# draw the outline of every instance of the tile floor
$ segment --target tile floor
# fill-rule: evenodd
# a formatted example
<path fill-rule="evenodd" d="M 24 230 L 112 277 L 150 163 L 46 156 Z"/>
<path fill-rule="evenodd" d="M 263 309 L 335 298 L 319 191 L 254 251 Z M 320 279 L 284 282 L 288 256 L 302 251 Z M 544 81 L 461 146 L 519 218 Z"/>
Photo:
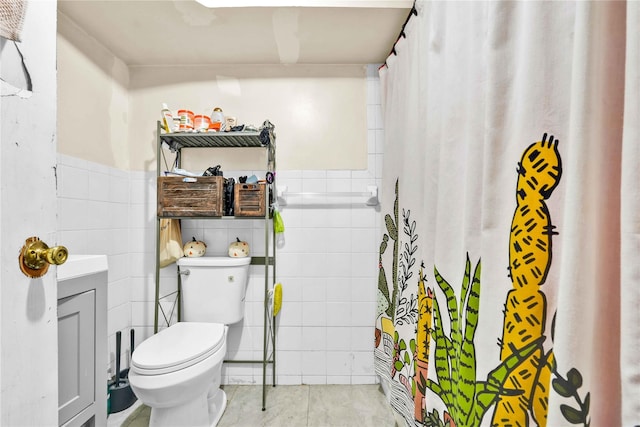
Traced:
<path fill-rule="evenodd" d="M 317 385 L 285 386 L 269 387 L 267 391 L 267 410 L 261 411 L 262 395 L 262 386 L 229 385 L 224 387 L 228 400 L 228 405 L 218 427 L 254 427 L 261 426 L 284 427 L 398 427 L 394 413 L 378 385 Z M 109 415 L 108 427 L 148 427 L 149 408 L 137 403 L 126 411 Z"/>

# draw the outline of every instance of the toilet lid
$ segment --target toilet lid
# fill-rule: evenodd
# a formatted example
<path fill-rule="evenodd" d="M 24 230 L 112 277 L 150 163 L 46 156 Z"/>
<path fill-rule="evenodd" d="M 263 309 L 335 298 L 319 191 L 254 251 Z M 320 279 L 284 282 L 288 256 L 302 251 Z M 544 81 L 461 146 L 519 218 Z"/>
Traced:
<path fill-rule="evenodd" d="M 188 367 L 202 360 L 217 351 L 224 343 L 224 325 L 215 323 L 179 322 L 147 339 L 134 350 L 131 363 L 135 371 L 141 374 L 147 374 L 151 375 L 172 372 Z"/>

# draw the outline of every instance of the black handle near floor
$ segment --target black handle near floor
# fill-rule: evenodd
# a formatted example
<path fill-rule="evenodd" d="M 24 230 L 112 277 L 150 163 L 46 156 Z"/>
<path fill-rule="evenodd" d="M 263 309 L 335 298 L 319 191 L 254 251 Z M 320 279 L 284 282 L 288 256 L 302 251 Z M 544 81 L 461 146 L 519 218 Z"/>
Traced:
<path fill-rule="evenodd" d="M 120 370 L 121 348 L 121 333 L 119 330 L 116 334 L 116 370 L 114 383 L 109 387 L 110 391 L 110 412 L 113 413 L 122 411 L 130 407 L 137 399 L 130 386 L 128 378 L 123 376 Z"/>

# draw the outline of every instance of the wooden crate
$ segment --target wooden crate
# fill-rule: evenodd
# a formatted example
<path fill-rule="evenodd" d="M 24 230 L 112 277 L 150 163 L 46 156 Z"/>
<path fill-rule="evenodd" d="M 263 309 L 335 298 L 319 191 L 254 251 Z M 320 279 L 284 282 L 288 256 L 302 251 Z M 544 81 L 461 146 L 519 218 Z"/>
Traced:
<path fill-rule="evenodd" d="M 265 200 L 266 190 L 266 184 L 258 184 L 236 183 L 234 186 L 234 215 L 240 217 L 264 217 L 266 210 Z"/>
<path fill-rule="evenodd" d="M 224 179 L 221 175 L 212 177 L 195 177 L 191 178 L 179 177 L 158 177 L 157 184 L 158 210 L 158 216 L 163 217 L 218 217 L 223 215 L 224 211 L 223 206 Z"/>

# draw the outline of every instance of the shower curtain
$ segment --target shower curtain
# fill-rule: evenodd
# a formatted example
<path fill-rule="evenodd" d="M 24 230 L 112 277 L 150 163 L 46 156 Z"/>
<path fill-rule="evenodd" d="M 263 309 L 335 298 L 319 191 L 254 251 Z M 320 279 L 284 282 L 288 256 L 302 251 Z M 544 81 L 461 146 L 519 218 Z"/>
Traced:
<path fill-rule="evenodd" d="M 640 2 L 434 2 L 418 1 L 385 65 L 380 70 L 385 132 L 382 207 L 384 222 L 380 239 L 375 369 L 391 404 L 408 426 L 640 426 L 640 53 Z"/>

